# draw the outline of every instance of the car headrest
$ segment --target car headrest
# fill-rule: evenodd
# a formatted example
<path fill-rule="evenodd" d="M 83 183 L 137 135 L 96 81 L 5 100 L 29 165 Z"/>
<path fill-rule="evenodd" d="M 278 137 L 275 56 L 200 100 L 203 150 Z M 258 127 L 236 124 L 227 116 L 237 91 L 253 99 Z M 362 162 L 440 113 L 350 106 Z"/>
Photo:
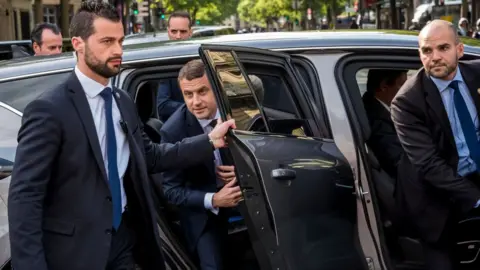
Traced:
<path fill-rule="evenodd" d="M 154 143 L 160 143 L 161 139 L 160 130 L 162 128 L 163 124 L 164 123 L 160 120 L 155 118 L 151 118 L 147 120 L 144 127 L 145 132 Z"/>
<path fill-rule="evenodd" d="M 157 81 L 148 81 L 140 84 L 136 95 L 135 101 L 140 118 L 143 123 L 147 122 L 151 118 L 156 118 L 157 116 L 156 100 L 158 85 Z"/>

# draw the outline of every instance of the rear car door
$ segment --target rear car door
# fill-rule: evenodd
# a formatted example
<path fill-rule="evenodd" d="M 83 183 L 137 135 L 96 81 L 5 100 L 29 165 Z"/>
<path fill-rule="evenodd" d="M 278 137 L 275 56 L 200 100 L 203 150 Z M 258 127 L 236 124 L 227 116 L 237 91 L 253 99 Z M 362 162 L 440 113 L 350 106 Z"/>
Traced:
<path fill-rule="evenodd" d="M 245 199 L 239 207 L 245 219 L 256 256 L 263 269 L 333 269 L 367 269 L 365 259 L 359 247 L 356 225 L 356 198 L 354 194 L 354 181 L 351 169 L 332 139 L 321 136 L 329 133 L 321 128 L 326 126 L 318 122 L 320 111 L 315 106 L 300 77 L 293 68 L 289 55 L 260 49 L 212 45 L 201 45 L 200 55 L 206 64 L 210 81 L 215 92 L 222 119 L 235 118 L 237 129 L 229 131 L 227 155 L 236 169 L 237 178 Z M 238 53 L 247 54 L 279 65 L 274 67 L 284 69 L 279 81 L 289 89 L 289 101 L 296 107 L 288 113 L 280 113 L 281 108 L 268 108 L 267 104 L 274 102 L 263 102 L 264 96 L 276 97 L 270 92 L 260 94 L 255 88 L 258 84 L 254 84 L 237 57 Z M 272 87 L 263 91 L 275 91 L 276 87 Z M 264 87 L 268 87 L 268 82 L 263 82 Z M 251 128 L 261 126 L 255 130 Z"/>

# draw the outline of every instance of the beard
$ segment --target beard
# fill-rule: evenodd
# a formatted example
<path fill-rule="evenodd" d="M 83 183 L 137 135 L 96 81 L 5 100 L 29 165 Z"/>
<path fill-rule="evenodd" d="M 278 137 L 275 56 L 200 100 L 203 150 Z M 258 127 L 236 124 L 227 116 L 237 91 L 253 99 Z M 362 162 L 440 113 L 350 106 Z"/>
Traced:
<path fill-rule="evenodd" d="M 121 57 L 113 57 L 109 58 L 104 62 L 95 57 L 91 50 L 86 45 L 85 58 L 85 62 L 88 67 L 95 73 L 103 77 L 104 78 L 110 78 L 118 74 L 120 70 L 120 65 L 113 67 L 115 68 L 110 68 L 108 65 L 109 62 L 113 60 L 121 60 Z"/>
<path fill-rule="evenodd" d="M 445 63 L 438 63 L 430 66 L 428 70 L 429 75 L 435 78 L 442 79 L 446 78 L 451 74 L 455 72 L 457 68 L 457 64 L 453 65 L 452 65 Z"/>

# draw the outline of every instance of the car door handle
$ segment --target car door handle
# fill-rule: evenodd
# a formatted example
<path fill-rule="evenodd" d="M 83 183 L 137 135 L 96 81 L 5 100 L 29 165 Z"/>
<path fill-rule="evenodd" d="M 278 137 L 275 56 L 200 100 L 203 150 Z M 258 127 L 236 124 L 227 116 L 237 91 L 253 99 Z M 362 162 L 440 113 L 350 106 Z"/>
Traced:
<path fill-rule="evenodd" d="M 296 178 L 296 173 L 294 170 L 288 169 L 275 169 L 271 171 L 271 176 L 273 179 L 282 180 L 292 180 Z"/>

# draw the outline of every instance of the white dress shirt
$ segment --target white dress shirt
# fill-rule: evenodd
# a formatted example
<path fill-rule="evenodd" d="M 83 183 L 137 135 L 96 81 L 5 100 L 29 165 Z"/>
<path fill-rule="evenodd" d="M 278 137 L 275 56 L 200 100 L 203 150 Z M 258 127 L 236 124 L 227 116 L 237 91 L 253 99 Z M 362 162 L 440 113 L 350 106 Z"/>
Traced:
<path fill-rule="evenodd" d="M 210 133 L 213 129 L 210 125 L 211 122 L 215 119 L 219 119 L 220 117 L 219 111 L 217 110 L 215 117 L 212 119 L 197 119 L 202 128 L 206 134 Z M 218 214 L 219 210 L 218 208 L 213 207 L 213 197 L 214 193 L 207 193 L 204 198 L 204 207 L 209 210 L 214 214 Z M 218 149 L 215 149 L 214 154 L 215 159 L 214 161 L 216 166 L 222 165 L 221 157 Z M 221 186 L 222 182 L 217 179 L 217 187 Z"/>
<path fill-rule="evenodd" d="M 85 75 L 75 66 L 75 73 L 84 91 L 91 110 L 101 150 L 105 168 L 108 177 L 107 137 L 106 130 L 106 124 L 105 103 L 103 98 L 99 94 L 107 87 L 112 88 L 111 81 L 105 86 L 91 79 Z M 117 158 L 118 174 L 120 178 L 120 183 L 122 206 L 122 212 L 124 211 L 127 201 L 123 183 L 123 178 L 129 162 L 130 154 L 128 143 L 120 124 L 121 116 L 115 99 L 113 99 L 112 106 L 112 113 L 116 139 L 117 153 Z"/>
<path fill-rule="evenodd" d="M 386 103 L 381 100 L 377 98 L 375 99 L 389 112 L 390 112 L 390 108 Z"/>

